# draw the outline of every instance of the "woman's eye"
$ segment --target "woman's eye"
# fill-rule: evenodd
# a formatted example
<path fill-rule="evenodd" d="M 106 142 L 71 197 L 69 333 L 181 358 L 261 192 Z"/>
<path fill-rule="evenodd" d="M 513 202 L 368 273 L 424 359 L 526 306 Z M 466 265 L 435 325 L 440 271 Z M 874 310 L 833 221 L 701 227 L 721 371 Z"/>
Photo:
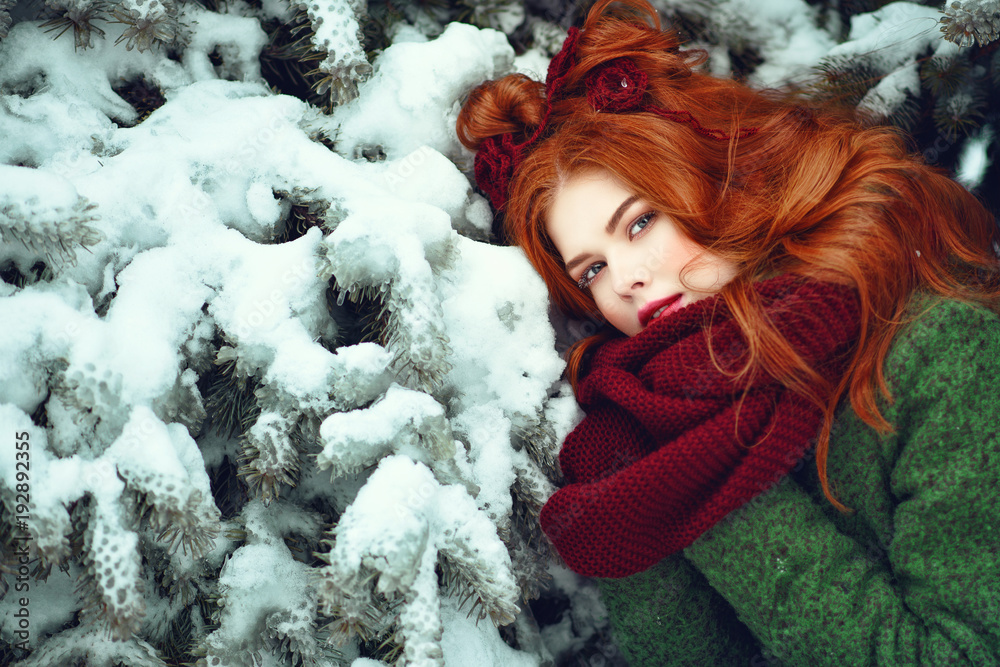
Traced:
<path fill-rule="evenodd" d="M 604 266 L 604 263 L 594 263 L 586 268 L 581 275 L 577 282 L 578 286 L 583 290 L 587 289 L 596 278 Z"/>
<path fill-rule="evenodd" d="M 652 212 L 648 212 L 641 216 L 632 223 L 628 229 L 628 234 L 629 238 L 634 237 L 649 225 L 656 213 Z"/>

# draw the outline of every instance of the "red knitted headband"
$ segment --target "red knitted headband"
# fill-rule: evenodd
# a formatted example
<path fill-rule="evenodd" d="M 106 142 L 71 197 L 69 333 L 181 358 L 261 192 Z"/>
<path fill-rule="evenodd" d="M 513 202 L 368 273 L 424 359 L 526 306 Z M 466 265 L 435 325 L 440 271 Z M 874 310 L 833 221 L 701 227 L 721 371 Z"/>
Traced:
<path fill-rule="evenodd" d="M 561 50 L 551 61 L 548 68 L 545 87 L 546 97 L 546 112 L 541 122 L 532 135 L 523 143 L 515 143 L 514 134 L 509 133 L 488 137 L 482 141 L 474 162 L 474 172 L 478 186 L 488 197 L 496 210 L 502 210 L 507 203 L 510 181 L 531 147 L 540 140 L 548 124 L 552 103 L 559 98 L 567 75 L 576 60 L 576 48 L 581 32 L 573 26 L 569 31 Z M 688 111 L 662 109 L 651 104 L 643 104 L 648 82 L 647 74 L 638 68 L 630 58 L 622 57 L 608 61 L 596 68 L 586 76 L 587 100 L 595 110 L 617 113 L 635 111 L 653 113 L 671 121 L 689 123 L 697 133 L 719 141 L 729 141 L 732 137 L 720 130 L 704 128 Z M 756 133 L 756 127 L 739 131 L 737 139 Z"/>

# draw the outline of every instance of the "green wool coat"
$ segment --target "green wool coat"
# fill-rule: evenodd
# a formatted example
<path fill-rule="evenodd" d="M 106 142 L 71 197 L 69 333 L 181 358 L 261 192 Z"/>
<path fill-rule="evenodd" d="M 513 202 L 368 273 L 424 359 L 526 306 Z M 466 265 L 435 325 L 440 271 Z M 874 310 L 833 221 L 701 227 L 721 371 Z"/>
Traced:
<path fill-rule="evenodd" d="M 842 515 L 822 497 L 814 458 L 708 531 L 683 552 L 666 558 L 651 569 L 624 579 L 598 581 L 616 640 L 632 667 L 792 666 L 815 667 L 1000 665 L 1000 357 L 1000 316 L 960 302 L 924 299 L 916 320 L 900 331 L 886 359 L 885 373 L 894 402 L 878 405 L 895 432 L 880 436 L 847 406 L 838 411 L 828 457 L 828 474 L 835 496 L 855 512 Z"/>

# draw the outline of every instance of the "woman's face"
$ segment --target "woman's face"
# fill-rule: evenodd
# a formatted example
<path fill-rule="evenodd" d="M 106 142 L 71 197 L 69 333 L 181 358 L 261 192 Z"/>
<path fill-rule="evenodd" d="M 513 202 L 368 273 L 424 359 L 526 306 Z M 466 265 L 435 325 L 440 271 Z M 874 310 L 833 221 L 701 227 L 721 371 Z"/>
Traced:
<path fill-rule="evenodd" d="M 708 252 L 683 235 L 669 217 L 654 210 L 650 204 L 628 190 L 606 172 L 590 172 L 569 178 L 557 192 L 545 227 L 563 260 L 568 276 L 583 289 L 590 291 L 601 313 L 612 326 L 629 336 L 637 334 L 657 318 L 667 316 L 692 303 L 716 293 L 738 273 L 734 264 Z"/>

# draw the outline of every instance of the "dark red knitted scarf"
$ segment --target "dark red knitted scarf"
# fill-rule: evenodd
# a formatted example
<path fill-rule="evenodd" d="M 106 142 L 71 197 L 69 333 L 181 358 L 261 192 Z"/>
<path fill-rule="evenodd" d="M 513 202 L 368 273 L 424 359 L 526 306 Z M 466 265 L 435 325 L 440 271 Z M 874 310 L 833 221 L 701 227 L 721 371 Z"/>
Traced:
<path fill-rule="evenodd" d="M 587 576 L 620 578 L 646 569 L 663 558 L 686 547 L 733 510 L 769 488 L 789 472 L 815 441 L 823 416 L 819 408 L 760 372 L 750 385 L 737 383 L 713 365 L 704 331 L 708 322 L 716 360 L 728 371 L 742 366 L 745 342 L 721 298 L 715 297 L 694 303 L 632 337 L 613 339 L 599 348 L 579 385 L 578 399 L 587 416 L 565 440 L 559 459 L 567 484 L 550 498 L 540 513 L 543 529 L 571 570 Z M 769 319 L 800 356 L 828 377 L 840 376 L 857 335 L 859 311 L 856 292 L 850 288 L 782 275 L 755 285 Z"/>

